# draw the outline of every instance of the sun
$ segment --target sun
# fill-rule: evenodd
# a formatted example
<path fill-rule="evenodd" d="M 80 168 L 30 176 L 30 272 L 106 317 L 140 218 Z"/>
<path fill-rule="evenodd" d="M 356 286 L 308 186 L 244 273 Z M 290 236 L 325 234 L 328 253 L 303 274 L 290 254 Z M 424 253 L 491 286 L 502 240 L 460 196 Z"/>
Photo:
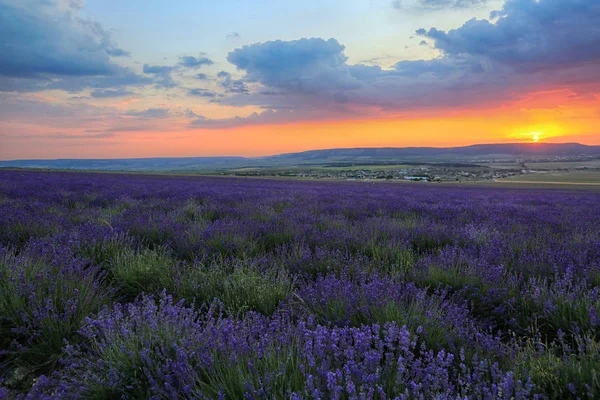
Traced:
<path fill-rule="evenodd" d="M 531 138 L 532 142 L 538 142 L 540 139 L 543 133 L 541 132 L 530 132 L 529 134 Z"/>

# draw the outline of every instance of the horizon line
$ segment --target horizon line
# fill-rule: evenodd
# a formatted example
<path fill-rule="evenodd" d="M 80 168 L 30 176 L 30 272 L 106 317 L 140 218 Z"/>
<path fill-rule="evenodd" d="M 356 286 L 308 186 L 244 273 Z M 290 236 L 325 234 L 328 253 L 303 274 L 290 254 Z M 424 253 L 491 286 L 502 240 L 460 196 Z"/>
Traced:
<path fill-rule="evenodd" d="M 199 158 L 203 159 L 232 158 L 245 159 L 252 160 L 286 155 L 297 154 L 316 151 L 349 150 L 382 149 L 460 149 L 478 146 L 505 146 L 509 145 L 530 146 L 545 146 L 578 145 L 588 147 L 600 147 L 600 145 L 590 145 L 577 142 L 562 142 L 558 143 L 552 142 L 540 142 L 528 141 L 524 142 L 474 143 L 469 145 L 457 146 L 405 146 L 401 147 L 391 146 L 372 146 L 350 147 L 341 147 L 319 148 L 271 154 L 260 156 L 222 155 L 200 156 L 160 156 L 138 157 L 77 158 L 33 158 L 11 159 L 0 159 L 0 162 L 29 161 L 53 161 L 76 160 L 85 160 L 89 161 L 98 160 L 136 160 L 159 159 L 192 159 Z"/>

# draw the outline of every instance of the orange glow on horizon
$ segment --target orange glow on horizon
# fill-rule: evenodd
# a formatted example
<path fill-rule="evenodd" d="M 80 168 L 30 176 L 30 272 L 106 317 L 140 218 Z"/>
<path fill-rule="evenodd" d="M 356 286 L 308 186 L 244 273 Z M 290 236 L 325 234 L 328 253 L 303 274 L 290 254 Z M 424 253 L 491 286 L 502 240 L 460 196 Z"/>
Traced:
<path fill-rule="evenodd" d="M 569 92 L 556 91 L 544 93 L 542 104 L 532 103 L 525 109 L 521 101 L 491 108 L 441 110 L 437 109 L 418 110 L 392 115 L 381 115 L 376 119 L 295 122 L 282 124 L 241 126 L 221 129 L 191 128 L 189 119 L 181 117 L 149 121 L 146 129 L 136 129 L 136 122 L 125 118 L 119 120 L 101 119 L 84 127 L 76 122 L 59 129 L 35 121 L 3 122 L 4 130 L 12 134 L 0 136 L 0 159 L 47 158 L 103 158 L 213 156 L 235 155 L 244 156 L 261 156 L 317 149 L 360 147 L 446 147 L 463 146 L 482 143 L 534 142 L 541 143 L 579 142 L 590 145 L 600 145 L 600 114 L 598 98 L 574 99 Z M 120 131 L 114 127 L 124 125 L 124 130 Z"/>

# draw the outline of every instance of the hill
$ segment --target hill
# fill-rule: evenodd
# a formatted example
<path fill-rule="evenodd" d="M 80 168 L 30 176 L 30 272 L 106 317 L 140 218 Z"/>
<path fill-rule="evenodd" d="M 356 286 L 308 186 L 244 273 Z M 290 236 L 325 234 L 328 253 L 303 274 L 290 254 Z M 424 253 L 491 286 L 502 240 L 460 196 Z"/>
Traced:
<path fill-rule="evenodd" d="M 514 160 L 523 159 L 540 161 L 545 159 L 553 160 L 586 158 L 600 156 L 600 146 L 589 146 L 577 143 L 510 143 L 508 144 L 482 144 L 460 147 L 438 148 L 434 147 L 374 148 L 346 148 L 315 150 L 262 157 L 249 158 L 243 157 L 198 157 L 174 158 L 94 159 L 23 160 L 0 161 L 0 167 L 13 168 L 71 169 L 78 170 L 185 172 L 228 170 L 226 169 L 285 167 L 300 165 L 331 165 L 350 163 L 379 164 L 409 162 L 446 163 L 469 163 L 488 162 L 492 160 Z"/>

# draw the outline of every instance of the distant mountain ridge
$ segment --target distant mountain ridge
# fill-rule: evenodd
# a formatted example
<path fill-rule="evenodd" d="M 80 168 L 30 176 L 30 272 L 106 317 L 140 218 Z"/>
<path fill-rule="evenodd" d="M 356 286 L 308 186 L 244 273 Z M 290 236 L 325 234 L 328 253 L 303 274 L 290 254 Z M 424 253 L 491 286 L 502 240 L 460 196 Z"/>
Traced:
<path fill-rule="evenodd" d="M 0 167 L 9 168 L 29 168 L 122 171 L 197 171 L 220 170 L 235 168 L 281 167 L 299 165 L 310 165 L 340 162 L 374 163 L 381 162 L 413 162 L 417 161 L 430 162 L 476 162 L 482 158 L 521 157 L 553 157 L 600 156 L 600 146 L 590 146 L 577 143 L 508 143 L 506 144 L 477 144 L 468 146 L 439 148 L 433 147 L 413 147 L 345 148 L 313 150 L 262 157 L 182 157 L 114 159 L 67 159 L 45 160 L 22 160 L 0 161 Z"/>
<path fill-rule="evenodd" d="M 328 156 L 351 157 L 365 157 L 416 156 L 455 155 L 475 156 L 498 155 L 530 155 L 553 156 L 567 155 L 571 156 L 600 154 L 600 146 L 590 146 L 577 143 L 510 143 L 506 144 L 478 144 L 460 147 L 448 147 L 444 148 L 430 147 L 400 147 L 362 148 L 347 148 L 316 150 L 312 150 L 296 153 L 290 153 L 273 156 L 271 158 L 301 157 L 306 158 Z"/>

